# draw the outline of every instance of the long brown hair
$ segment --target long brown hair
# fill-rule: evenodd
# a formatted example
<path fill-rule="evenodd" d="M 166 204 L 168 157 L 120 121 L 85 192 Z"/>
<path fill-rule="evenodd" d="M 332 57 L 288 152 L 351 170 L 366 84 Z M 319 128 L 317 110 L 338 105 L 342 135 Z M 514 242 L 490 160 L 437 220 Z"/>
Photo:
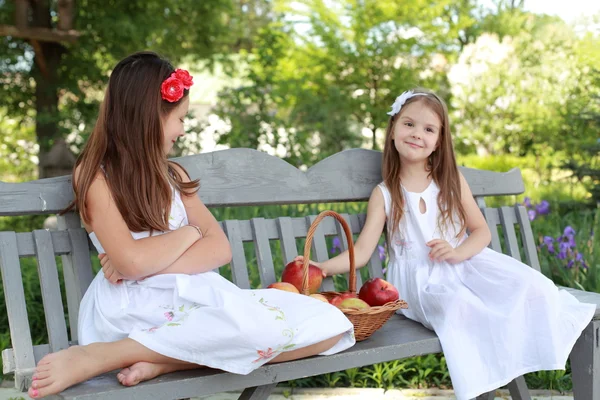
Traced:
<path fill-rule="evenodd" d="M 130 230 L 136 232 L 157 230 L 164 231 L 169 229 L 168 221 L 172 198 L 172 187 L 185 195 L 196 194 L 200 181 L 184 182 L 181 175 L 164 153 L 162 121 L 189 95 L 186 89 L 181 100 L 172 103 L 161 99 L 161 83 L 174 72 L 173 65 L 153 52 L 138 52 L 127 57 L 117 64 L 111 74 L 95 127 L 75 165 L 74 172 L 79 166 L 79 175 L 72 181 L 76 199 L 63 213 L 77 207 L 84 222 L 88 223 L 92 220 L 86 206 L 87 193 L 96 176 L 102 171 L 117 207 Z"/>
<path fill-rule="evenodd" d="M 386 128 L 386 139 L 383 153 L 382 166 L 382 171 L 384 182 L 391 194 L 392 203 L 391 208 L 391 221 L 388 221 L 388 228 L 392 234 L 396 232 L 404 215 L 404 206 L 405 202 L 401 187 L 401 171 L 402 167 L 400 157 L 394 143 L 394 128 L 404 109 L 413 102 L 422 102 L 432 111 L 437 114 L 442 124 L 437 148 L 429 157 L 428 168 L 430 175 L 440 189 L 437 202 L 441 213 L 438 225 L 442 229 L 453 223 L 453 215 L 457 217 L 461 227 L 459 235 L 464 231 L 466 224 L 466 214 L 461 201 L 461 191 L 460 178 L 453 147 L 447 107 L 444 101 L 437 95 L 429 91 L 415 88 L 414 93 L 425 93 L 410 98 L 406 101 L 399 113 L 391 117 Z"/>

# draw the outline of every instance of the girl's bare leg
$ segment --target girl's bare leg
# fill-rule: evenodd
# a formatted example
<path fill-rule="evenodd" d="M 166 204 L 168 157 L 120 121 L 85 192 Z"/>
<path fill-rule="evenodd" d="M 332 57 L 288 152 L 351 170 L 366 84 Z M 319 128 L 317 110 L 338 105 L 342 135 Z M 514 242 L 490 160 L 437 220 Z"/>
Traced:
<path fill-rule="evenodd" d="M 58 393 L 71 386 L 96 376 L 116 369 L 130 366 L 141 361 L 157 364 L 175 364 L 179 361 L 163 356 L 130 339 L 124 339 L 116 342 L 96 343 L 84 346 L 73 346 L 67 349 L 54 353 L 48 354 L 39 361 L 34 374 L 32 384 L 28 392 L 31 397 L 38 398 Z"/>
<path fill-rule="evenodd" d="M 132 386 L 144 381 L 152 379 L 160 375 L 176 371 L 200 368 L 201 366 L 176 360 L 172 363 L 163 363 L 159 364 L 147 362 L 139 362 L 134 364 L 128 368 L 124 368 L 117 376 L 120 383 L 126 386 Z M 319 343 L 299 349 L 283 353 L 273 359 L 268 363 L 274 363 L 288 361 L 307 357 L 319 354 L 331 348 L 341 339 L 342 334 Z"/>
<path fill-rule="evenodd" d="M 71 386 L 101 374 L 120 368 L 124 368 L 117 376 L 120 382 L 126 386 L 130 386 L 166 373 L 197 368 L 201 366 L 166 357 L 147 348 L 132 339 L 124 339 L 116 342 L 102 343 L 96 343 L 85 346 L 74 346 L 62 351 L 45 356 L 38 364 L 29 393 L 31 397 L 38 398 L 58 393 Z M 283 353 L 273 359 L 271 363 L 288 361 L 316 355 L 331 348 L 341 339 L 342 335 L 337 336 L 307 347 Z"/>

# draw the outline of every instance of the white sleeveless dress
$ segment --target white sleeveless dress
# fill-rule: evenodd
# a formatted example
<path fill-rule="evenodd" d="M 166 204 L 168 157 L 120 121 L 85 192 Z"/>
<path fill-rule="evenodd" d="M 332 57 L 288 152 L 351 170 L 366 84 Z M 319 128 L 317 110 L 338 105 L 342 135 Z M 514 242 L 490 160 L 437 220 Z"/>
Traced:
<path fill-rule="evenodd" d="M 137 281 L 125 281 L 121 284 L 111 284 L 100 271 L 90 285 L 80 305 L 78 332 L 79 344 L 115 341 L 129 337 L 156 352 L 169 357 L 238 374 L 247 374 L 283 352 L 302 348 L 344 333 L 342 338 L 333 348 L 321 354 L 328 355 L 342 351 L 354 345 L 353 324 L 335 307 L 310 297 L 274 289 L 243 290 L 213 271 L 193 275 L 177 274 L 160 275 Z M 172 230 L 188 223 L 186 211 L 178 192 L 174 191 L 169 223 Z M 99 253 L 104 250 L 93 232 L 90 236 Z M 135 239 L 147 237 L 149 232 L 131 233 Z"/>
<path fill-rule="evenodd" d="M 519 376 L 533 371 L 563 369 L 574 343 L 595 314 L 595 305 L 581 303 L 566 291 L 557 289 L 553 282 L 540 273 L 513 258 L 487 248 L 470 259 L 455 265 L 444 262 L 432 262 L 428 256 L 430 249 L 425 243 L 433 239 L 445 239 L 455 248 L 464 238 L 456 239 L 460 226 L 450 226 L 443 235 L 438 228 L 437 186 L 433 181 L 423 193 L 412 193 L 402 188 L 406 201 L 405 215 L 400 224 L 400 234 L 395 234 L 390 241 L 387 279 L 399 289 L 400 295 L 408 304 L 408 309 L 400 310 L 406 317 L 421 323 L 439 336 L 457 399 L 466 400 L 503 386 Z M 379 185 L 384 197 L 386 214 L 389 220 L 391 207 L 391 194 L 383 183 Z M 425 201 L 426 213 L 420 213 L 419 204 L 421 198 Z"/>

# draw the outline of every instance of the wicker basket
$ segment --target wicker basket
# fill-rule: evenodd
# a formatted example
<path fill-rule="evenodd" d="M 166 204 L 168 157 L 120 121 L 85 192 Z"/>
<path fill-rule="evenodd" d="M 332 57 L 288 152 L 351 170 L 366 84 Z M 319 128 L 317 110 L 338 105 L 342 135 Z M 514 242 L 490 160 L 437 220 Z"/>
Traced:
<path fill-rule="evenodd" d="M 347 309 L 341 310 L 354 325 L 354 333 L 356 341 L 361 341 L 368 338 L 377 330 L 382 327 L 397 310 L 403 308 L 407 308 L 407 303 L 400 299 L 381 306 L 376 306 L 365 310 Z M 308 284 L 309 282 L 309 266 L 310 250 L 314 234 L 318 225 L 325 217 L 330 216 L 338 220 L 342 227 L 348 242 L 348 248 L 350 265 L 349 278 L 349 292 L 356 296 L 356 274 L 353 238 L 350 230 L 346 222 L 338 213 L 328 210 L 320 213 L 311 225 L 307 234 L 304 250 L 302 293 L 308 296 L 309 292 Z M 324 292 L 322 293 L 328 300 L 342 293 L 336 292 Z"/>

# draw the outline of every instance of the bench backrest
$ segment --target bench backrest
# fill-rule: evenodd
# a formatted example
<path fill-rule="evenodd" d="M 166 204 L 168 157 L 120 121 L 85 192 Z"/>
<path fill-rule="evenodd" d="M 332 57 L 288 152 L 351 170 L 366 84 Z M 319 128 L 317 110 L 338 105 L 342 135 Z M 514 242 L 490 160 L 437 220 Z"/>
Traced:
<path fill-rule="evenodd" d="M 36 363 L 44 354 L 62 349 L 77 340 L 77 322 L 79 303 L 93 277 L 90 244 L 77 214 L 69 214 L 59 218 L 57 231 L 38 230 L 26 233 L 0 232 L 0 262 L 13 348 L 2 352 L 4 373 L 14 372 L 17 387 L 25 387 Z M 233 149 L 185 157 L 177 159 L 189 172 L 192 178 L 201 180 L 200 198 L 210 207 L 225 206 L 337 202 L 364 202 L 381 179 L 381 153 L 362 149 L 348 150 L 327 158 L 304 172 L 275 157 L 251 149 Z M 302 251 L 301 243 L 315 215 L 301 217 L 253 218 L 246 220 L 227 220 L 220 222 L 231 244 L 233 256 L 230 269 L 220 268 L 223 274 L 231 272 L 232 280 L 242 288 L 253 287 L 251 275 L 258 273 L 259 286 L 264 287 L 277 280 L 276 276 L 283 266 Z M 525 209 L 521 206 L 486 208 L 484 198 L 488 196 L 521 194 L 525 189 L 518 169 L 500 173 L 461 168 L 492 230 L 492 248 L 520 259 L 523 251 L 528 264 L 539 270 L 535 244 Z M 0 215 L 56 214 L 72 200 L 71 180 L 69 176 L 16 184 L 0 183 Z M 48 345 L 32 346 L 20 262 L 23 257 L 36 257 L 49 339 Z M 347 248 L 347 242 L 339 224 L 328 218 L 321 223 L 313 239 L 311 258 L 322 262 L 330 257 L 326 238 L 339 237 L 342 250 Z M 69 340 L 56 263 L 57 255 L 62 259 L 70 332 Z M 365 221 L 365 214 L 343 214 L 354 235 L 359 233 Z M 376 249 L 367 268 L 369 277 L 383 277 L 381 260 Z M 323 282 L 322 290 L 332 290 L 335 283 L 329 278 Z M 357 288 L 361 283 L 361 276 L 357 273 Z M 518 232 L 523 243 L 519 245 Z"/>

